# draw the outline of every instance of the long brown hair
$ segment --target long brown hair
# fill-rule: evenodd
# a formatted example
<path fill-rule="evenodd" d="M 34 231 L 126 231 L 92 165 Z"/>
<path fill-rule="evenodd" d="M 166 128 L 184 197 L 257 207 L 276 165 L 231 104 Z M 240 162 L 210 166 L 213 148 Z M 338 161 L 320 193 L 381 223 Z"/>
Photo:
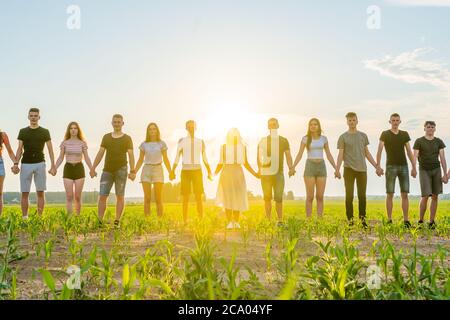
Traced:
<path fill-rule="evenodd" d="M 71 137 L 70 130 L 71 126 L 75 125 L 77 127 L 78 131 L 77 137 L 82 141 L 85 141 L 85 138 L 83 133 L 78 123 L 74 121 L 73 121 L 68 124 L 65 135 L 64 140 L 69 140 Z"/>
<path fill-rule="evenodd" d="M 150 128 L 151 126 L 155 126 L 157 131 L 157 135 L 156 140 L 157 142 L 161 141 L 160 135 L 160 131 L 158 125 L 156 123 L 152 122 L 148 124 L 146 132 L 146 138 L 145 142 L 151 142 L 150 132 Z"/>
<path fill-rule="evenodd" d="M 312 139 L 312 133 L 310 130 L 311 123 L 315 121 L 318 125 L 318 133 L 319 137 L 321 136 L 322 132 L 320 121 L 316 118 L 313 118 L 309 120 L 308 125 L 307 137 L 307 141 L 306 146 L 308 151 L 309 150 L 311 145 Z"/>

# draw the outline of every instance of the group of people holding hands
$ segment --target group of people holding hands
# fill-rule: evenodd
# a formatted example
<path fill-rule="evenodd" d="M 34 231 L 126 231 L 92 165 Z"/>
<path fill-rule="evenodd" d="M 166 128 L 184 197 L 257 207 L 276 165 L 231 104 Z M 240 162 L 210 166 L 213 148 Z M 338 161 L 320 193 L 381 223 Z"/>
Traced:
<path fill-rule="evenodd" d="M 355 113 L 350 112 L 346 115 L 348 130 L 339 137 L 337 145 L 338 153 L 336 161 L 332 155 L 327 137 L 323 135 L 320 121 L 314 118 L 309 121 L 306 135 L 302 138 L 300 148 L 293 161 L 288 140 L 278 134 L 279 124 L 277 118 L 268 119 L 269 134 L 259 142 L 257 150 L 257 170 L 253 169 L 248 160 L 247 148 L 237 128 L 230 129 L 220 151 L 220 160 L 214 172 L 220 175 L 216 197 L 216 204 L 225 210 L 227 218 L 227 229 L 239 229 L 239 214 L 249 209 L 246 181 L 243 168 L 249 171 L 255 178 L 260 179 L 264 198 L 266 216 L 270 220 L 274 199 L 279 226 L 283 226 L 284 164 L 286 160 L 289 178 L 296 174 L 296 168 L 306 152 L 304 179 L 306 190 L 306 215 L 311 218 L 314 198 L 317 203 L 317 216 L 322 217 L 324 210 L 324 196 L 327 178 L 326 159 L 334 169 L 334 177 L 340 179 L 342 165 L 345 185 L 345 201 L 346 215 L 350 225 L 354 224 L 353 202 L 355 182 L 358 196 L 359 218 L 363 227 L 367 229 L 366 216 L 367 161 L 373 166 L 378 177 L 385 174 L 387 222 L 391 223 L 396 180 L 399 181 L 404 222 L 406 228 L 412 227 L 408 217 L 409 207 L 410 176 L 415 178 L 419 172 L 421 195 L 419 225 L 423 224 L 428 202 L 431 197 L 429 227 L 434 230 L 439 194 L 443 194 L 443 183 L 447 183 L 450 177 L 444 153 L 445 143 L 435 136 L 436 126 L 435 121 L 426 121 L 424 125 L 425 135 L 416 140 L 411 149 L 409 133 L 400 129 L 401 117 L 395 113 L 389 117 L 390 129 L 381 133 L 376 158 L 372 156 L 368 148 L 369 142 L 368 136 L 357 129 L 359 119 Z M 153 188 L 158 217 L 163 215 L 162 195 L 164 182 L 164 165 L 171 181 L 176 178 L 176 170 L 181 160 L 181 186 L 183 221 L 188 222 L 188 206 L 190 194 L 194 193 L 198 215 L 203 217 L 203 165 L 206 169 L 208 178 L 212 180 L 212 171 L 207 158 L 205 141 L 195 136 L 196 124 L 192 119 L 186 122 L 187 135 L 178 141 L 176 157 L 172 165 L 167 154 L 168 146 L 161 138 L 157 123 L 150 123 L 147 127 L 145 140 L 139 145 L 139 158 L 135 161 L 132 137 L 123 132 L 124 120 L 122 115 L 116 113 L 112 119 L 113 131 L 104 135 L 98 152 L 93 162 L 90 158 L 86 141 L 78 122 L 69 123 L 56 161 L 49 131 L 39 125 L 40 110 L 32 107 L 28 112 L 29 126 L 19 131 L 17 153 L 13 152 L 8 135 L 0 130 L 0 214 L 3 208 L 3 186 L 5 175 L 5 167 L 1 152 L 4 145 L 13 164 L 11 170 L 15 175 L 20 173 L 21 207 L 24 219 L 28 219 L 30 190 L 33 179 L 36 188 L 38 214 L 42 214 L 45 204 L 46 176 L 47 172 L 44 151 L 46 145 L 51 163 L 48 173 L 54 176 L 64 161 L 63 177 L 66 194 L 67 213 L 80 213 L 85 174 L 84 161 L 92 178 L 97 176 L 97 167 L 105 157 L 104 166 L 101 174 L 98 204 L 98 215 L 101 223 L 106 209 L 108 197 L 114 185 L 116 198 L 116 210 L 115 225 L 119 226 L 125 203 L 125 190 L 127 179 L 134 181 L 139 170 L 144 196 L 144 213 L 149 216 Z M 386 165 L 384 170 L 381 166 L 382 150 L 386 150 Z M 407 158 L 412 166 L 409 170 Z M 417 173 L 417 159 L 420 167 Z"/>

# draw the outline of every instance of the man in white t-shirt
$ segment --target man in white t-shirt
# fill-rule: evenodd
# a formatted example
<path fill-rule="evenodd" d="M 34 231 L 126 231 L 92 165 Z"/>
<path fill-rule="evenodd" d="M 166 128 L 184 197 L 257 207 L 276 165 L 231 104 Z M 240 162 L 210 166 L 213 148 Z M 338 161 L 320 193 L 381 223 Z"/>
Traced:
<path fill-rule="evenodd" d="M 203 209 L 202 196 L 204 192 L 203 183 L 203 179 L 201 162 L 202 160 L 207 170 L 209 179 L 212 180 L 211 170 L 207 158 L 205 150 L 205 144 L 203 140 L 195 137 L 196 123 L 192 120 L 186 121 L 187 136 L 179 140 L 178 144 L 176 157 L 174 162 L 171 176 L 172 180 L 175 176 L 175 170 L 182 155 L 181 190 L 183 210 L 183 215 L 184 223 L 187 224 L 187 217 L 189 197 L 192 189 L 195 196 L 198 215 L 201 219 L 203 216 Z"/>

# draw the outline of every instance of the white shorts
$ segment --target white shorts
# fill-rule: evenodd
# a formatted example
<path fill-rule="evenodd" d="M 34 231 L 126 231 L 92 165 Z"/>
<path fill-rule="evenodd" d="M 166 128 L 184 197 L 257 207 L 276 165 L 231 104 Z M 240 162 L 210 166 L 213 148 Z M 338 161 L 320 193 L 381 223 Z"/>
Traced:
<path fill-rule="evenodd" d="M 20 186 L 21 192 L 30 192 L 31 188 L 31 184 L 34 177 L 34 182 L 37 192 L 46 191 L 46 165 L 44 161 L 39 163 L 30 164 L 26 163 L 22 163 L 21 167 L 20 176 Z"/>
<path fill-rule="evenodd" d="M 164 183 L 164 178 L 163 169 L 162 165 L 145 165 L 142 170 L 141 177 L 141 183 Z"/>

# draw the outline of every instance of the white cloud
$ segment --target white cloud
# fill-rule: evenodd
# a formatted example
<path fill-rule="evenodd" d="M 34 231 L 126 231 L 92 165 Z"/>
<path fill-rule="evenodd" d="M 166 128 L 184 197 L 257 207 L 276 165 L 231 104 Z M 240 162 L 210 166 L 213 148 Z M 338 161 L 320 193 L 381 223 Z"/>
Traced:
<path fill-rule="evenodd" d="M 409 83 L 426 83 L 443 90 L 450 92 L 450 71 L 444 64 L 425 60 L 421 58 L 435 50 L 431 48 L 418 48 L 412 51 L 402 53 L 396 56 L 387 55 L 379 59 L 372 59 L 364 61 L 365 67 L 378 72 L 382 75 L 403 81 Z"/>
<path fill-rule="evenodd" d="M 387 3 L 391 5 L 402 6 L 425 7 L 423 6 L 430 7 L 450 7 L 450 0 L 386 0 Z"/>

